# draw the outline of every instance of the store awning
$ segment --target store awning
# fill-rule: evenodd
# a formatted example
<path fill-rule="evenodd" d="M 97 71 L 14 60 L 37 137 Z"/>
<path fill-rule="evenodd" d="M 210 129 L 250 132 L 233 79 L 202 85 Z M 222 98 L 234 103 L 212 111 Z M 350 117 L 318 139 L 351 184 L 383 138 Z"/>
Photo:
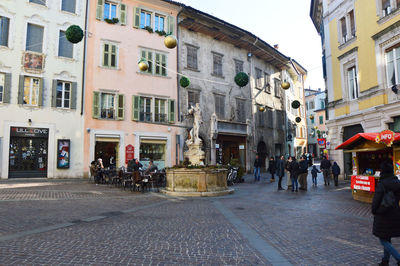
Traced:
<path fill-rule="evenodd" d="M 381 133 L 358 133 L 352 137 L 335 148 L 335 150 L 342 149 L 346 150 L 355 148 L 356 147 L 361 145 L 367 141 L 371 141 L 375 142 L 376 137 Z M 395 143 L 400 141 L 400 133 L 395 133 L 394 142 Z"/>

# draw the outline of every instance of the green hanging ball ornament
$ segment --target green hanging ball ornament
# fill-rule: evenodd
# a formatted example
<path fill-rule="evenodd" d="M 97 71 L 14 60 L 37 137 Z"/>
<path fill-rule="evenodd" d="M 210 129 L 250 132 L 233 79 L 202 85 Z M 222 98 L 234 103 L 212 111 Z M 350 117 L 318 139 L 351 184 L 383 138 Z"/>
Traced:
<path fill-rule="evenodd" d="M 239 72 L 238 75 L 237 73 L 234 79 L 235 83 L 240 87 L 243 87 L 247 85 L 249 81 L 249 78 L 247 74 L 243 72 Z"/>
<path fill-rule="evenodd" d="M 66 30 L 65 34 L 68 41 L 75 44 L 80 42 L 83 38 L 84 34 L 82 29 L 77 25 L 72 25 Z"/>
<path fill-rule="evenodd" d="M 292 108 L 297 109 L 300 107 L 300 102 L 298 100 L 294 100 L 291 104 Z"/>
<path fill-rule="evenodd" d="M 300 117 L 296 117 L 295 120 L 298 124 L 299 123 L 301 122 L 301 118 Z"/>
<path fill-rule="evenodd" d="M 182 78 L 181 76 L 180 82 L 180 86 L 184 88 L 188 87 L 190 85 L 190 81 L 189 78 L 188 78 L 184 76 Z"/>

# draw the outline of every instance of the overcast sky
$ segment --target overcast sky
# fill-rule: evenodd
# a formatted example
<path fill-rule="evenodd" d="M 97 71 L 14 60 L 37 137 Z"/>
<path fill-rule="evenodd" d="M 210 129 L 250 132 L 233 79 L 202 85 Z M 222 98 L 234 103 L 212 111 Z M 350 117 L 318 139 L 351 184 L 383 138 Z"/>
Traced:
<path fill-rule="evenodd" d="M 322 75 L 322 58 L 321 40 L 313 24 L 309 15 L 311 0 L 209 0 L 178 0 L 178 1 L 197 9 L 215 16 L 237 26 L 251 32 L 271 45 L 278 44 L 280 52 L 294 59 L 302 65 L 308 72 L 308 76 L 305 84 L 308 89 L 309 85 L 313 89 L 321 88 L 324 89 L 324 81 Z"/>

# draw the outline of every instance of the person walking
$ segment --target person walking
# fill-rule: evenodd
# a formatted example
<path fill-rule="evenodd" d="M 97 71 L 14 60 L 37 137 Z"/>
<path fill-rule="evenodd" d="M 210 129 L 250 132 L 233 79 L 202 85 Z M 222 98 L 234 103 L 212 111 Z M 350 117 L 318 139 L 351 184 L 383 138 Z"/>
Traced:
<path fill-rule="evenodd" d="M 334 162 L 332 168 L 332 172 L 334 179 L 335 186 L 338 186 L 338 177 L 340 174 L 341 169 L 340 168 L 336 162 Z"/>
<path fill-rule="evenodd" d="M 300 190 L 307 190 L 307 185 L 308 167 L 308 163 L 305 156 L 303 156 L 300 158 L 299 169 L 299 175 L 298 177 L 300 185 Z"/>
<path fill-rule="evenodd" d="M 314 186 L 317 186 L 317 177 L 318 173 L 320 173 L 322 172 L 318 170 L 314 164 L 313 167 L 311 171 L 312 177 L 312 181 Z"/>
<path fill-rule="evenodd" d="M 254 162 L 254 178 L 255 182 L 260 181 L 260 174 L 262 163 L 260 159 L 259 160 L 259 156 L 257 153 L 256 158 Z"/>
<path fill-rule="evenodd" d="M 323 156 L 323 160 L 322 158 L 320 165 L 320 170 L 322 171 L 324 179 L 324 183 L 325 187 L 327 184 L 329 187 L 330 183 L 330 172 L 331 164 L 329 160 L 327 160 L 326 156 Z"/>
<path fill-rule="evenodd" d="M 276 164 L 275 160 L 273 156 L 271 156 L 269 161 L 269 165 L 268 170 L 270 172 L 271 176 L 271 182 L 274 182 L 275 181 L 275 177 L 274 177 L 276 170 Z"/>
<path fill-rule="evenodd" d="M 280 156 L 280 157 L 276 162 L 276 173 L 279 179 L 278 182 L 278 190 L 283 190 L 282 185 L 282 179 L 285 173 L 285 165 L 284 156 Z"/>
<path fill-rule="evenodd" d="M 398 205 L 384 213 L 378 211 L 385 193 L 391 191 L 394 193 L 397 203 L 400 199 L 400 182 L 397 177 L 393 173 L 393 162 L 390 160 L 385 160 L 381 165 L 381 169 L 380 178 L 373 199 L 371 209 L 374 216 L 373 223 L 373 235 L 377 236 L 384 249 L 382 261 L 378 264 L 384 266 L 389 265 L 390 256 L 393 256 L 397 262 L 397 265 L 400 265 L 400 254 L 393 246 L 391 242 L 391 237 L 400 237 L 400 209 Z"/>
<path fill-rule="evenodd" d="M 295 157 L 292 157 L 292 160 L 288 167 L 289 173 L 290 171 L 290 176 L 292 184 L 292 192 L 296 191 L 297 193 L 298 189 L 298 182 L 297 178 L 298 178 L 299 165 L 297 162 Z"/>

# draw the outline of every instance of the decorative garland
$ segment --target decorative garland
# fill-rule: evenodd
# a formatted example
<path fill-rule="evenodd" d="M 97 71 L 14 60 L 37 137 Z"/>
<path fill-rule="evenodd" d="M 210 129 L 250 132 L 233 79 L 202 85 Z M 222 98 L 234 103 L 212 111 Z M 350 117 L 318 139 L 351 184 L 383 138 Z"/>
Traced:
<path fill-rule="evenodd" d="M 72 25 L 66 30 L 65 35 L 66 33 L 66 39 L 70 42 L 76 44 L 74 43 L 79 43 L 83 38 L 84 34 L 82 29 L 77 25 Z"/>
<path fill-rule="evenodd" d="M 234 79 L 235 83 L 240 87 L 243 87 L 247 85 L 249 81 L 249 78 L 247 74 L 243 72 L 238 72 L 240 73 L 237 73 Z"/>
<path fill-rule="evenodd" d="M 183 76 L 184 77 L 181 77 L 180 81 L 180 85 L 184 88 L 188 87 L 190 85 L 190 81 L 187 77 Z"/>

